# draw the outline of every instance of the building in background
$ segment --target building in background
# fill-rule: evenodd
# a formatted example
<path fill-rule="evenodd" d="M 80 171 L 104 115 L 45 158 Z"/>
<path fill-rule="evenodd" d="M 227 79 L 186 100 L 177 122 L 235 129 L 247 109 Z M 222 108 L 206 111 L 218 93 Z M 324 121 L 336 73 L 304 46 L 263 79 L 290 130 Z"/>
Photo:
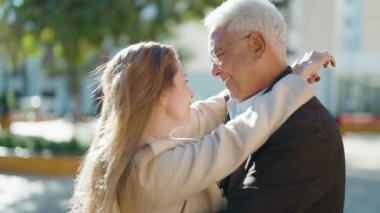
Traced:
<path fill-rule="evenodd" d="M 329 109 L 334 114 L 354 112 L 359 112 L 375 114 L 380 114 L 380 76 L 378 63 L 380 59 L 380 26 L 378 23 L 380 20 L 379 8 L 380 10 L 380 1 L 374 0 L 321 0 L 317 1 L 309 0 L 293 0 L 289 8 L 288 7 L 290 16 L 288 21 L 289 27 L 289 51 L 293 53 L 293 57 L 300 57 L 305 51 L 316 50 L 328 50 L 332 52 L 337 60 L 337 68 L 332 72 L 324 72 L 322 75 L 323 80 L 317 85 L 318 95 L 322 101 Z"/>
<path fill-rule="evenodd" d="M 5 94 L 7 90 L 13 94 L 17 101 L 17 110 L 25 113 L 25 116 L 21 116 L 20 119 L 35 120 L 36 118 L 25 117 L 28 112 L 35 110 L 42 116 L 41 119 L 45 119 L 66 116 L 72 116 L 74 112 L 74 105 L 70 98 L 68 83 L 68 78 L 61 76 L 48 76 L 45 71 L 40 58 L 29 57 L 21 69 L 11 72 L 9 67 L 5 60 L 5 57 L 0 57 L 0 94 Z M 91 76 L 83 75 L 81 81 L 80 96 L 83 115 L 95 115 L 95 102 L 91 95 L 91 92 L 95 81 Z"/>

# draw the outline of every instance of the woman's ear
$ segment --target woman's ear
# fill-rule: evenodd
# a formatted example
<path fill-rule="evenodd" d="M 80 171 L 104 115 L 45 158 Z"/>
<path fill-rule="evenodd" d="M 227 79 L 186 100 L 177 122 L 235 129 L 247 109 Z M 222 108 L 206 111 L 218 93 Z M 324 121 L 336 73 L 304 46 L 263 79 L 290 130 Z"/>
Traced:
<path fill-rule="evenodd" d="M 163 90 L 161 93 L 159 100 L 159 104 L 163 106 L 164 107 L 166 107 L 168 100 L 169 93 L 168 90 Z"/>
<path fill-rule="evenodd" d="M 265 40 L 261 33 L 257 32 L 252 32 L 249 37 L 249 47 L 254 58 L 256 59 L 260 59 L 263 54 L 265 50 L 266 45 Z"/>

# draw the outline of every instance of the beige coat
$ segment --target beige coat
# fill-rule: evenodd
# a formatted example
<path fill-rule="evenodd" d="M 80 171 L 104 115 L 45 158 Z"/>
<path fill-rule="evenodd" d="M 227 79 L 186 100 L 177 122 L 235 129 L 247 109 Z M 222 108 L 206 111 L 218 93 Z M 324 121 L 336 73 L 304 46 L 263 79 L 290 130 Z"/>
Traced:
<path fill-rule="evenodd" d="M 271 92 L 258 98 L 250 109 L 225 125 L 222 124 L 226 114 L 226 104 L 222 95 L 213 97 L 204 102 L 197 103 L 192 106 L 192 122 L 188 126 L 177 129 L 174 136 L 183 135 L 199 138 L 214 129 L 211 133 L 205 136 L 200 140 L 183 138 L 160 141 L 152 141 L 137 154 L 136 166 L 139 183 L 141 187 L 136 199 L 141 213 L 172 213 L 187 212 L 191 213 L 204 212 L 214 212 L 223 208 L 226 204 L 217 185 L 219 181 L 237 168 L 252 152 L 256 151 L 283 122 L 298 108 L 311 98 L 314 94 L 312 89 L 304 79 L 294 75 L 288 75 L 276 84 Z"/>

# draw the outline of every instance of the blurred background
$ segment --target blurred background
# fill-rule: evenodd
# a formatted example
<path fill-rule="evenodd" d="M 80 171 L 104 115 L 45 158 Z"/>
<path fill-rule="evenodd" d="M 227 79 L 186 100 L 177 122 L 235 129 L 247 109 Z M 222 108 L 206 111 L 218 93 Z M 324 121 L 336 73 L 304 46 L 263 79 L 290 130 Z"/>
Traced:
<path fill-rule="evenodd" d="M 223 83 L 209 75 L 210 64 L 207 47 L 207 31 L 202 25 L 202 19 L 207 12 L 223 2 L 222 0 L 80 0 L 52 0 L 48 1 L 34 0 L 0 0 L 0 191 L 0 212 L 67 212 L 67 202 L 71 195 L 75 173 L 80 159 L 90 143 L 96 124 L 96 117 L 99 111 L 99 93 L 95 89 L 98 85 L 97 77 L 91 72 L 98 66 L 106 62 L 119 50 L 133 43 L 145 40 L 153 40 L 173 45 L 178 51 L 187 72 L 190 86 L 195 94 L 195 100 L 204 99 L 223 89 Z M 337 68 L 329 69 L 321 71 L 322 81 L 315 86 L 318 97 L 336 119 L 341 129 L 345 147 L 347 167 L 347 179 L 345 212 L 380 212 L 380 81 L 379 63 L 380 58 L 380 0 L 272 0 L 284 16 L 288 25 L 288 60 L 290 65 L 306 52 L 313 50 L 329 50 L 337 59 Z"/>

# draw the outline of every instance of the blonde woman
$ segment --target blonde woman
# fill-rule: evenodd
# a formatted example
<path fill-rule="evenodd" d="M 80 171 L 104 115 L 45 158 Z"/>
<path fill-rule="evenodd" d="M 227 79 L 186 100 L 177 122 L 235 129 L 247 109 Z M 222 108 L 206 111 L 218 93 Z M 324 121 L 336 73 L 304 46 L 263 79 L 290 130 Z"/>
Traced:
<path fill-rule="evenodd" d="M 279 127 L 294 111 L 313 96 L 313 91 L 306 81 L 307 77 L 298 77 L 315 75 L 323 64 L 331 62 L 331 58 L 321 55 L 303 70 L 284 78 L 274 87 L 273 91 L 264 95 L 245 113 L 225 125 L 221 124 L 225 118 L 226 106 L 223 95 L 216 96 L 188 107 L 193 94 L 186 84 L 186 76 L 173 48 L 153 42 L 146 42 L 132 45 L 122 50 L 111 60 L 102 67 L 101 86 L 104 94 L 102 111 L 99 119 L 100 127 L 83 162 L 77 178 L 71 209 L 72 212 L 103 212 L 108 213 L 129 212 L 134 213 L 145 212 L 149 213 L 194 212 L 216 212 L 225 206 L 225 202 L 216 183 L 239 166 L 248 155 L 259 148 L 275 129 Z M 172 138 L 170 134 L 173 128 L 187 123 L 190 128 L 180 127 L 177 132 L 188 131 L 202 139 L 198 140 L 186 138 Z"/>

